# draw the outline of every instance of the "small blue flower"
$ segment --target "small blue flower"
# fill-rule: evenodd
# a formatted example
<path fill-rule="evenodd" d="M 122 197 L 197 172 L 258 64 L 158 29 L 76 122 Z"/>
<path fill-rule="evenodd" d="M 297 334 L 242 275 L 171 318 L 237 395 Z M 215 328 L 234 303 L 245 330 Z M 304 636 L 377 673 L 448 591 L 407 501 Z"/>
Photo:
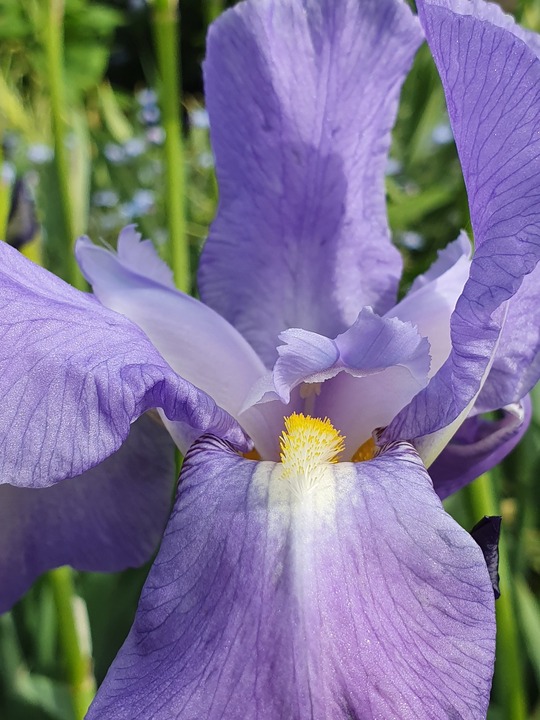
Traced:
<path fill-rule="evenodd" d="M 118 204 L 119 200 L 118 194 L 113 190 L 102 190 L 94 193 L 92 197 L 92 204 L 97 207 L 110 208 L 114 207 Z"/>
<path fill-rule="evenodd" d="M 125 162 L 127 158 L 127 154 L 125 149 L 123 146 L 113 143 L 106 143 L 104 150 L 104 155 L 111 163 L 116 164 L 121 164 Z"/>
<path fill-rule="evenodd" d="M 209 118 L 207 110 L 203 108 L 196 108 L 191 110 L 189 114 L 190 123 L 191 123 L 193 127 L 200 129 L 208 129 L 210 125 L 209 124 Z"/>
<path fill-rule="evenodd" d="M 135 158 L 139 157 L 143 155 L 146 149 L 146 143 L 144 138 L 135 137 L 130 139 L 124 143 L 123 147 L 126 154 L 129 158 Z"/>
<path fill-rule="evenodd" d="M 30 162 L 34 163 L 38 165 L 47 163 L 51 161 L 54 156 L 54 152 L 53 148 L 44 144 L 40 144 L 36 144 L 30 145 L 27 152 L 27 156 Z"/>

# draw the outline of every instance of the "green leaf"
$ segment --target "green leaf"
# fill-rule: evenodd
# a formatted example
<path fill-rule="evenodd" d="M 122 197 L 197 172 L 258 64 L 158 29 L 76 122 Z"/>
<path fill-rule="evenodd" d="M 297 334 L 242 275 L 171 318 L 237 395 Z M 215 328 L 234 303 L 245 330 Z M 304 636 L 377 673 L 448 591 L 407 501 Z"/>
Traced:
<path fill-rule="evenodd" d="M 522 633 L 531 663 L 533 665 L 537 680 L 540 681 L 540 604 L 527 584 L 521 577 L 515 577 L 515 593 Z"/>
<path fill-rule="evenodd" d="M 65 684 L 41 675 L 22 673 L 18 677 L 15 685 L 10 692 L 7 704 L 8 712 L 7 717 L 19 720 L 72 720 L 73 716 L 68 688 Z"/>
<path fill-rule="evenodd" d="M 408 194 L 399 189 L 394 181 L 389 178 L 387 184 L 390 202 L 388 208 L 388 212 L 390 224 L 395 230 L 404 230 L 409 229 L 427 215 L 445 206 L 452 201 L 455 194 L 455 188 L 451 186 L 434 186 L 416 194 Z"/>

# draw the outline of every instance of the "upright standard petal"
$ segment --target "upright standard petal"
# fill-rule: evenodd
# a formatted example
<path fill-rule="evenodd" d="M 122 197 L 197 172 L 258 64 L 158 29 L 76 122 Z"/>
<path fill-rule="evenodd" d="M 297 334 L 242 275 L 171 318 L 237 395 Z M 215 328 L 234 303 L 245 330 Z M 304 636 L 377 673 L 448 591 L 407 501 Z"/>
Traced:
<path fill-rule="evenodd" d="M 210 397 L 174 373 L 141 330 L 124 317 L 102 306 L 91 297 L 75 290 L 48 272 L 34 265 L 4 243 L 0 243 L 0 415 L 3 430 L 0 439 L 0 483 L 42 488 L 59 480 L 78 475 L 97 464 L 117 450 L 128 435 L 131 422 L 150 408 L 161 408 L 169 419 L 177 421 L 179 440 L 185 447 L 204 431 L 209 430 L 236 443 L 244 444 L 244 433 L 230 416 L 218 408 Z"/>
<path fill-rule="evenodd" d="M 175 477 L 174 446 L 168 433 L 158 421 L 144 415 L 133 424 L 128 439 L 118 451 L 97 467 L 48 488 L 24 488 L 7 485 L 0 485 L 0 613 L 8 610 L 40 574 L 52 568 L 67 564 L 80 570 L 95 571 L 116 571 L 143 564 L 149 559 L 159 543 L 170 509 L 172 487 Z"/>
<path fill-rule="evenodd" d="M 525 276 L 533 271 L 540 256 L 540 64 L 534 51 L 504 23 L 493 24 L 485 4 L 477 2 L 456 4 L 443 0 L 418 0 L 419 14 L 443 82 L 451 121 L 468 193 L 476 248 L 469 277 L 451 320 L 452 353 L 439 372 L 390 427 L 386 438 L 429 436 L 418 444 L 427 463 L 431 462 L 470 411 L 496 357 L 506 349 L 500 343 L 505 318 L 512 308 L 513 297 L 519 290 Z M 538 323 L 537 311 L 532 321 Z M 459 14 L 465 8 L 468 14 Z"/>
<path fill-rule="evenodd" d="M 135 623 L 89 711 L 88 720 L 125 720 L 152 716 L 153 720 L 250 720 L 380 718 L 387 720 L 485 719 L 493 666 L 495 630 L 492 585 L 480 546 L 445 513 L 418 456 L 408 444 L 396 445 L 371 462 L 320 465 L 309 487 L 286 475 L 282 464 L 250 462 L 231 452 L 223 443 L 210 439 L 196 444 L 187 458 L 176 506 L 160 551 L 143 592 Z"/>
<path fill-rule="evenodd" d="M 480 20 L 486 21 L 496 26 L 507 30 L 528 44 L 538 57 L 540 54 L 540 36 L 537 34 L 517 24 L 513 16 L 504 12 L 500 6 L 494 2 L 483 0 L 423 0 L 423 3 L 427 3 L 432 5 L 451 10 L 457 14 L 466 16 L 470 15 Z"/>
<path fill-rule="evenodd" d="M 400 86 L 422 37 L 416 20 L 402 0 L 347 0 L 338 4 L 331 0 L 266 0 L 242 2 L 224 14 L 210 29 L 204 68 L 206 93 L 220 194 L 219 211 L 201 258 L 199 283 L 202 299 L 238 328 L 270 368 L 275 360 L 278 333 L 290 327 L 299 327 L 331 337 L 351 326 L 362 307 L 370 304 L 380 314 L 393 305 L 401 267 L 400 256 L 390 242 L 385 209 L 384 171 Z"/>

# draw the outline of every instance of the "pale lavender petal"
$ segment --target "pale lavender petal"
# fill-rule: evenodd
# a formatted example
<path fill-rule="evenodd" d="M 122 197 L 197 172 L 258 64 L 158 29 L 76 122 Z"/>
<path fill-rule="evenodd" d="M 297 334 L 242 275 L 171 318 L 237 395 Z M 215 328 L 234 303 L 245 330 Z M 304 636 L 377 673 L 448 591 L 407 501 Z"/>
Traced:
<path fill-rule="evenodd" d="M 180 494 L 158 556 L 145 587 L 134 625 L 88 713 L 88 720 L 133 720 L 151 717 L 155 720 L 250 720 L 380 718 L 387 720 L 455 718 L 485 720 L 494 658 L 495 631 L 493 590 L 482 551 L 475 541 L 446 514 L 416 453 L 407 444 L 396 445 L 369 463 L 326 465 L 320 483 L 300 495 L 274 464 L 246 461 L 211 439 L 194 447 L 184 468 Z"/>
<path fill-rule="evenodd" d="M 278 358 L 272 371 L 265 372 L 252 386 L 243 406 L 243 410 L 247 409 L 258 403 L 265 403 L 279 399 L 283 404 L 289 405 L 292 391 L 303 382 L 318 383 L 335 376 L 344 367 L 340 363 L 340 353 L 335 341 L 319 334 L 298 328 L 292 328 L 279 334 L 279 340 L 282 344 L 277 346 Z"/>
<path fill-rule="evenodd" d="M 324 383 L 313 405 L 319 417 L 329 417 L 346 438 L 344 459 L 351 458 L 360 445 L 370 438 L 375 429 L 386 426 L 396 415 L 427 384 L 430 367 L 430 350 L 429 343 L 412 324 L 393 318 L 379 318 L 368 308 L 364 308 L 354 325 L 335 340 L 340 352 L 340 359 L 344 372 Z"/>
<path fill-rule="evenodd" d="M 301 412 L 300 402 L 294 397 L 286 406 L 280 399 L 265 398 L 264 402 L 246 407 L 239 417 L 239 422 L 243 428 L 249 428 L 249 436 L 253 443 L 256 451 L 263 460 L 277 460 L 279 456 L 279 438 L 284 428 L 284 416 L 296 411 Z"/>
<path fill-rule="evenodd" d="M 0 424 L 3 429 L 0 439 L 0 481 L 22 486 L 41 487 L 81 473 L 100 462 L 117 450 L 128 435 L 131 422 L 150 408 L 161 408 L 170 420 L 177 421 L 185 447 L 206 430 L 244 445 L 243 432 L 230 416 L 218 408 L 210 397 L 175 374 L 141 330 L 124 317 L 102 306 L 90 296 L 75 290 L 50 273 L 34 265 L 4 243 L 0 243 Z"/>
<path fill-rule="evenodd" d="M 336 341 L 318 334 L 301 329 L 293 328 L 280 334 L 279 338 L 284 344 L 278 347 L 279 356 L 275 364 L 273 372 L 273 381 L 277 393 L 283 402 L 289 403 L 291 391 L 302 382 L 315 383 L 320 383 L 339 373 L 343 366 Z"/>
<path fill-rule="evenodd" d="M 430 364 L 429 343 L 421 337 L 412 325 L 393 318 L 380 318 L 369 308 L 363 308 L 352 326 L 333 340 L 303 329 L 291 329 L 279 334 L 284 344 L 278 347 L 279 356 L 273 371 L 273 380 L 276 394 L 285 404 L 289 401 L 292 390 L 302 383 L 313 384 L 323 383 L 344 370 L 355 377 L 372 376 L 390 367 L 398 365 L 406 367 L 417 382 L 417 389 L 426 383 Z M 269 375 L 260 384 L 261 391 L 269 391 Z"/>
<path fill-rule="evenodd" d="M 518 291 L 524 276 L 533 271 L 540 256 L 540 65 L 535 53 L 512 32 L 473 15 L 478 8 L 483 13 L 484 4 L 459 4 L 457 13 L 452 2 L 418 0 L 419 14 L 443 82 L 451 121 L 469 197 L 476 250 L 469 277 L 451 320 L 452 354 L 430 383 L 398 417 L 386 434 L 386 438 L 426 438 L 417 442 L 427 463 L 431 462 L 472 408 L 498 352 L 505 316 L 504 303 Z M 460 15 L 459 10 L 468 7 L 473 14 Z"/>
<path fill-rule="evenodd" d="M 363 308 L 355 322 L 348 330 L 337 337 L 335 341 L 339 350 L 341 366 L 353 372 L 368 372 L 399 364 L 410 367 L 412 373 L 423 381 L 430 368 L 429 343 L 421 337 L 413 325 L 394 318 L 380 318 L 369 308 Z"/>
<path fill-rule="evenodd" d="M 370 438 L 375 429 L 387 425 L 395 416 L 427 383 L 430 364 L 429 344 L 411 323 L 405 323 L 395 318 L 380 318 L 369 308 L 364 308 L 351 328 L 333 340 L 303 329 L 291 329 L 279 334 L 284 344 L 278 347 L 279 356 L 272 373 L 263 377 L 253 386 L 243 410 L 250 412 L 258 408 L 260 415 L 266 419 L 265 429 L 270 431 L 270 436 L 251 435 L 257 448 L 264 448 L 263 459 L 279 459 L 279 437 L 283 428 L 283 416 L 295 412 L 301 412 L 312 416 L 329 417 L 346 439 L 345 459 L 350 459 L 361 444 Z"/>
<path fill-rule="evenodd" d="M 267 370 L 252 348 L 234 327 L 203 303 L 175 289 L 173 285 L 166 284 L 164 265 L 149 241 L 140 242 L 140 236 L 129 226 L 120 236 L 117 254 L 94 244 L 87 238 L 79 238 L 76 249 L 77 259 L 86 278 L 92 285 L 94 293 L 102 304 L 127 317 L 143 330 L 163 357 L 180 376 L 210 395 L 219 406 L 237 418 L 250 388 Z M 243 428 L 250 434 L 253 430 L 249 423 Z"/>
<path fill-rule="evenodd" d="M 220 17 L 209 32 L 204 70 L 206 93 L 220 194 L 220 206 L 201 260 L 199 283 L 202 299 L 235 325 L 252 345 L 270 369 L 275 361 L 278 334 L 289 327 L 299 327 L 331 337 L 351 326 L 362 306 L 370 305 L 382 313 L 393 305 L 402 261 L 390 242 L 385 207 L 384 171 L 400 86 L 421 38 L 416 19 L 401 0 L 316 0 L 266 0 L 240 3 Z"/>
<path fill-rule="evenodd" d="M 159 421 L 144 416 L 133 424 L 127 440 L 120 449 L 98 466 L 77 477 L 65 480 L 51 487 L 38 489 L 0 485 L 0 613 L 8 610 L 40 574 L 52 568 L 67 564 L 81 570 L 94 571 L 116 571 L 143 564 L 149 559 L 159 543 L 169 513 L 173 483 L 175 478 L 174 446 L 170 437 Z"/>
<path fill-rule="evenodd" d="M 347 372 L 341 373 L 324 384 L 314 402 L 315 414 L 320 417 L 330 417 L 333 423 L 345 436 L 345 449 L 342 459 L 351 459 L 360 446 L 372 437 L 374 430 L 387 426 L 392 419 L 424 386 L 427 380 L 427 375 L 419 376 L 415 375 L 408 366 L 399 364 L 383 369 L 375 375 L 367 375 L 356 377 Z"/>
<path fill-rule="evenodd" d="M 517 444 L 529 426 L 531 415 L 531 404 L 528 395 L 523 401 L 503 408 L 503 417 L 497 420 L 488 420 L 478 416 L 466 420 L 443 451 L 429 469 L 437 494 L 443 499 L 455 492 L 499 463 Z"/>
<path fill-rule="evenodd" d="M 430 346 L 431 365 L 429 375 L 433 376 L 440 368 L 449 356 L 452 347 L 450 332 L 450 319 L 469 275 L 471 250 L 471 245 L 464 231 L 460 237 L 441 252 L 437 259 L 425 274 L 417 277 L 405 298 L 384 316 L 395 317 L 403 321 L 411 322 L 417 329 L 419 334 L 428 339 Z"/>
<path fill-rule="evenodd" d="M 414 280 L 406 297 L 412 294 L 439 279 L 451 270 L 455 270 L 456 265 L 463 265 L 463 260 L 470 260 L 472 256 L 472 248 L 471 243 L 466 232 L 462 231 L 456 240 L 450 243 L 444 248 L 438 251 L 436 260 L 432 264 L 425 273 L 417 276 Z M 464 284 L 466 276 L 463 281 Z"/>
<path fill-rule="evenodd" d="M 142 235 L 138 232 L 135 225 L 129 225 L 122 229 L 119 235 L 117 245 L 117 252 L 119 260 L 123 266 L 136 274 L 144 276 L 170 288 L 175 289 L 173 273 L 169 267 L 158 255 L 151 241 L 142 239 Z M 84 261 L 84 256 L 78 256 Z"/>
<path fill-rule="evenodd" d="M 304 330 L 293 329 L 283 332 L 280 337 L 286 344 L 278 348 L 279 356 L 273 371 L 274 395 L 290 406 L 281 415 L 297 411 L 322 418 L 329 417 L 346 439 L 345 459 L 350 458 L 362 443 L 369 439 L 376 428 L 387 425 L 392 419 L 427 383 L 430 364 L 429 343 L 419 335 L 414 326 L 394 318 L 380 318 L 369 308 L 364 308 L 350 329 L 333 340 Z M 261 403 L 273 397 L 268 391 L 268 378 L 265 385 L 256 385 Z M 274 451 L 269 457 L 278 458 L 278 431 L 275 435 Z M 291 395 L 295 388 L 300 389 L 291 402 Z"/>

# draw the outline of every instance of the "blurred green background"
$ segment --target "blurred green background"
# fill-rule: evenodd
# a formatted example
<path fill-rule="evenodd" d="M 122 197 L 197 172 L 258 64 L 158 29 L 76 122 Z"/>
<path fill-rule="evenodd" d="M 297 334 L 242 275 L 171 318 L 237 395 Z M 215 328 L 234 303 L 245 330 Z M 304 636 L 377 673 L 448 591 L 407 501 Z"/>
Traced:
<path fill-rule="evenodd" d="M 183 0 L 180 26 L 173 0 L 97 2 L 81 0 L 0 0 L 0 234 L 30 257 L 84 290 L 70 251 L 76 236 L 85 233 L 114 245 L 120 228 L 134 222 L 174 267 L 177 281 L 185 290 L 196 291 L 192 280 L 197 258 L 216 207 L 217 193 L 200 72 L 207 24 L 227 6 L 219 0 Z M 540 719 L 540 395 L 530 431 L 503 465 L 447 501 L 447 508 L 467 530 L 484 514 L 503 514 L 502 597 L 498 604 L 499 644 L 489 720 Z M 458 236 L 460 228 L 470 229 L 466 195 L 438 76 L 426 47 L 421 49 L 405 86 L 387 172 L 388 207 L 393 236 L 406 261 L 402 290 L 435 259 L 436 251 Z M 66 663 L 54 585 L 43 577 L 12 612 L 0 617 L 0 719 L 5 720 L 73 720 L 79 713 L 72 705 L 73 678 Z M 100 682 L 129 629 L 148 567 L 115 575 L 79 574 L 67 580 L 76 584 L 76 617 L 83 652 L 93 659 L 83 674 Z M 504 3 L 525 26 L 540 31 L 540 1 Z M 188 237 L 190 271 L 171 238 Z"/>

